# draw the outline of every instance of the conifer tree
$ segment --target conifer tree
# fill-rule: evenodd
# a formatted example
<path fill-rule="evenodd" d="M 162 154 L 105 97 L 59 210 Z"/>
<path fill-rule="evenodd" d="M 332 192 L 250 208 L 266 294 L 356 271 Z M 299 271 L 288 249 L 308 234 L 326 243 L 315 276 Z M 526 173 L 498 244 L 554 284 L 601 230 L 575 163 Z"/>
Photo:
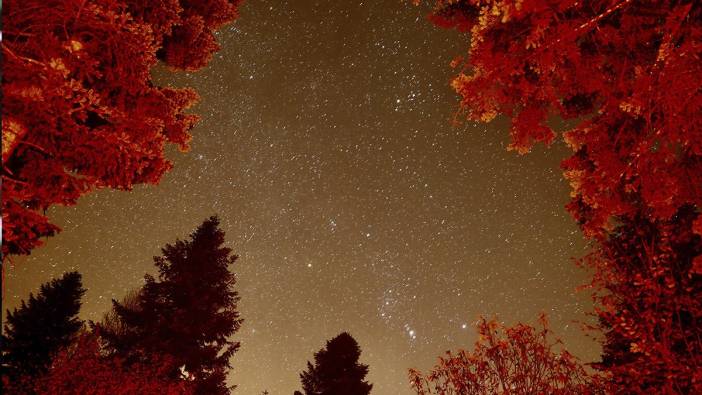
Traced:
<path fill-rule="evenodd" d="M 64 347 L 70 344 L 84 323 L 77 317 L 81 304 L 80 300 L 85 291 L 82 287 L 81 275 L 75 271 L 64 274 L 60 279 L 54 279 L 42 285 L 37 296 L 30 294 L 28 302 L 22 301 L 21 306 L 10 312 L 8 309 L 2 339 L 2 375 L 7 379 L 11 380 L 22 375 L 32 376 L 44 372 L 50 364 L 54 354 Z"/>
<path fill-rule="evenodd" d="M 370 393 L 373 385 L 363 380 L 368 372 L 368 366 L 357 362 L 361 352 L 359 345 L 349 333 L 344 332 L 327 342 L 326 347 L 314 354 L 315 364 L 308 362 L 307 370 L 300 374 L 302 384 L 305 395 L 366 395 Z"/>
<path fill-rule="evenodd" d="M 190 236 L 188 241 L 177 240 L 175 244 L 168 244 L 162 250 L 163 255 L 154 258 L 159 277 L 145 276 L 145 284 L 139 293 L 133 295 L 128 304 L 114 301 L 110 324 L 98 324 L 101 333 L 116 354 L 132 362 L 143 362 L 153 355 L 171 358 L 173 363 L 168 375 L 174 377 L 183 377 L 194 382 L 196 394 L 229 394 L 225 383 L 227 369 L 231 367 L 229 360 L 239 347 L 239 343 L 229 339 L 239 328 L 242 321 L 237 310 L 238 294 L 234 289 L 235 277 L 230 268 L 237 257 L 231 254 L 231 249 L 223 246 L 225 233 L 219 228 L 219 220 L 214 216 L 203 222 Z"/>

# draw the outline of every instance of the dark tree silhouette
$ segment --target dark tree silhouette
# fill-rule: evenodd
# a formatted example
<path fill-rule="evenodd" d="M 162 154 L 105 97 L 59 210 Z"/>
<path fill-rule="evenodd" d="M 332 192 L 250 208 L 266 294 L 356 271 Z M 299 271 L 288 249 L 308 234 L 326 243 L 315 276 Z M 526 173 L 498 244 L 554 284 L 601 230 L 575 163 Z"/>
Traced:
<path fill-rule="evenodd" d="M 106 313 L 98 326 L 100 333 L 104 335 L 106 334 L 114 338 L 119 339 L 125 336 L 129 333 L 130 329 L 121 318 L 114 308 Z M 128 292 L 119 303 L 123 309 L 130 310 L 139 309 L 142 289 L 140 288 Z"/>
<path fill-rule="evenodd" d="M 35 375 L 46 371 L 54 354 L 71 342 L 84 323 L 77 317 L 81 304 L 80 300 L 85 291 L 82 287 L 81 276 L 78 272 L 65 273 L 60 279 L 54 279 L 42 285 L 37 296 L 30 294 L 28 302 L 22 301 L 21 307 L 11 312 L 8 309 L 2 339 L 2 367 L 4 380 L 12 380 L 22 375 Z"/>
<path fill-rule="evenodd" d="M 344 332 L 327 342 L 326 347 L 314 354 L 315 364 L 308 363 L 307 370 L 300 374 L 302 384 L 305 395 L 368 395 L 373 386 L 364 380 L 369 366 L 357 363 L 362 349 L 350 334 Z"/>
<path fill-rule="evenodd" d="M 237 257 L 231 254 L 231 249 L 222 246 L 225 234 L 219 227 L 219 220 L 214 216 L 203 222 L 190 236 L 189 240 L 166 245 L 162 250 L 163 256 L 153 258 L 159 273 L 158 279 L 146 274 L 145 284 L 139 293 L 130 296 L 127 303 L 113 302 L 113 312 L 109 315 L 110 320 L 97 326 L 115 354 L 123 357 L 129 362 L 144 362 L 151 355 L 160 355 L 172 359 L 172 364 L 169 374 L 172 378 L 184 375 L 194 384 L 196 394 L 229 394 L 226 383 L 226 370 L 231 367 L 229 360 L 239 347 L 239 343 L 229 339 L 238 330 L 242 321 L 237 310 L 238 294 L 234 289 L 235 276 L 229 269 Z"/>

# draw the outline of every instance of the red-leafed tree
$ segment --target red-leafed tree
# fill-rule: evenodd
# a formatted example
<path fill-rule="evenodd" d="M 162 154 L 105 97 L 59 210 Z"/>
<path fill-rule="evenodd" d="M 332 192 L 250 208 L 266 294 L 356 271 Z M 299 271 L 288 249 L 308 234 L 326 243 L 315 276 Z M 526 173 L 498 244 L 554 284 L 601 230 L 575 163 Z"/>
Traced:
<path fill-rule="evenodd" d="M 511 148 L 525 154 L 537 142 L 551 143 L 557 135 L 546 123 L 551 115 L 573 120 L 575 126 L 562 135 L 574 154 L 561 164 L 572 187 L 572 199 L 567 207 L 587 235 L 597 241 L 600 248 L 583 261 L 595 269 L 594 284 L 601 327 L 606 332 L 602 368 L 609 372 L 621 391 L 628 393 L 702 393 L 702 216 L 702 37 L 702 3 L 697 1 L 571 0 L 438 0 L 431 18 L 439 25 L 471 32 L 469 55 L 453 63 L 461 72 L 451 83 L 461 98 L 460 112 L 470 119 L 488 122 L 500 113 L 511 119 Z"/>
<path fill-rule="evenodd" d="M 187 150 L 189 131 L 197 120 L 197 116 L 184 112 L 197 98 L 195 91 L 154 86 L 149 72 L 159 59 L 175 69 L 193 70 L 204 67 L 218 47 L 212 31 L 236 17 L 239 0 L 167 0 L 153 1 L 131 0 L 12 0 L 4 3 L 2 9 L 3 24 L 2 181 L 3 254 L 27 254 L 41 243 L 40 237 L 53 235 L 58 229 L 44 214 L 54 204 L 74 204 L 80 195 L 97 188 L 114 188 L 128 190 L 137 183 L 156 183 L 172 165 L 164 156 L 164 145 L 173 144 Z"/>
<path fill-rule="evenodd" d="M 437 365 L 426 375 L 412 368 L 409 373 L 412 388 L 420 395 L 434 394 L 449 395 L 469 395 L 500 394 L 521 395 L 544 394 L 562 395 L 579 394 L 583 395 L 603 393 L 599 376 L 588 374 L 576 358 L 564 350 L 557 350 L 560 342 L 553 337 L 544 315 L 539 319 L 540 328 L 535 328 L 525 324 L 518 324 L 512 327 L 506 327 L 493 320 L 481 319 L 476 326 L 479 337 L 472 352 L 461 350 L 455 353 L 447 352 L 445 357 L 440 357 Z"/>
<path fill-rule="evenodd" d="M 5 383 L 4 388 L 7 394 L 68 395 L 90 394 L 95 395 L 130 395 L 134 394 L 157 395 L 182 395 L 193 394 L 192 383 L 182 379 L 167 379 L 165 372 L 171 365 L 168 359 L 153 359 L 147 363 L 125 364 L 121 358 L 102 354 L 99 337 L 91 333 L 85 333 L 72 345 L 58 354 L 47 373 L 37 377 L 29 377 L 17 383 Z"/>

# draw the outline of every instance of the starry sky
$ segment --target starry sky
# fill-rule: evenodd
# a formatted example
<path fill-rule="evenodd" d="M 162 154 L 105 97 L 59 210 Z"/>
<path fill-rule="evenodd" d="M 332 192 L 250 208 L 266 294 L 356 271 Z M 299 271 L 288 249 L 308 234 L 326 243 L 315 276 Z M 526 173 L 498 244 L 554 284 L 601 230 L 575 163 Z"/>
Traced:
<path fill-rule="evenodd" d="M 240 257 L 236 265 L 244 326 L 235 336 L 243 345 L 234 358 L 230 381 L 240 394 L 289 394 L 300 388 L 298 375 L 315 352 L 340 331 L 350 331 L 362 348 L 361 362 L 371 365 L 368 378 L 376 395 L 409 394 L 407 367 L 429 368 L 445 350 L 471 346 L 476 339 L 473 326 L 479 316 L 497 316 L 506 323 L 533 320 L 543 310 L 569 350 L 587 362 L 596 359 L 600 349 L 579 328 L 591 306 L 587 293 L 575 291 L 588 277 L 571 259 L 583 255 L 588 247 L 564 208 L 569 192 L 558 165 L 568 152 L 561 142 L 523 156 L 507 151 L 508 123 L 501 118 L 488 125 L 452 122 L 459 101 L 449 86 L 452 59 L 468 50 L 468 35 L 439 29 L 426 20 L 428 10 L 401 0 L 365 1 L 250 0 L 241 5 L 241 18 L 218 33 L 222 49 L 206 69 L 192 74 L 156 69 L 153 76 L 162 85 L 194 87 L 203 98 L 193 110 L 203 117 L 193 133 L 192 150 L 185 154 L 168 149 L 176 167 L 156 186 L 140 186 L 129 192 L 105 190 L 83 196 L 76 207 L 56 207 L 48 214 L 64 231 L 27 257 L 18 258 L 7 270 L 6 307 L 16 306 L 42 283 L 68 270 L 80 270 L 86 289 L 81 317 L 96 320 L 110 307 L 110 301 L 141 285 L 144 273 L 154 273 L 152 258 L 164 244 L 186 237 L 204 218 L 218 213 L 230 245 Z"/>

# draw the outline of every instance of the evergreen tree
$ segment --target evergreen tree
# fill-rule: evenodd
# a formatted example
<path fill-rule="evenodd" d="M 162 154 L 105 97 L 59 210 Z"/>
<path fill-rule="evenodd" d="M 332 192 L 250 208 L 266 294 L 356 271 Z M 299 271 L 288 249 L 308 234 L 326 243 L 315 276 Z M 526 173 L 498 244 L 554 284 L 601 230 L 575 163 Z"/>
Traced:
<path fill-rule="evenodd" d="M 364 380 L 369 366 L 357 363 L 361 352 L 359 345 L 351 335 L 345 332 L 326 342 L 326 347 L 314 354 L 315 364 L 308 363 L 307 370 L 300 374 L 302 384 L 305 395 L 368 395 L 373 386 Z"/>
<path fill-rule="evenodd" d="M 54 279 L 42 285 L 37 296 L 30 294 L 28 302 L 22 301 L 20 308 L 16 308 L 13 312 L 7 311 L 6 320 L 2 337 L 2 364 L 3 376 L 13 379 L 23 375 L 32 376 L 45 372 L 49 365 L 54 354 L 64 347 L 68 346 L 84 323 L 77 317 L 81 304 L 80 300 L 85 291 L 82 287 L 81 275 L 75 271 L 64 274 L 60 279 Z"/>
<path fill-rule="evenodd" d="M 132 295 L 127 304 L 114 301 L 110 322 L 98 325 L 100 332 L 117 354 L 125 357 L 128 362 L 143 362 L 153 354 L 170 358 L 174 362 L 168 374 L 175 377 L 183 376 L 194 382 L 196 394 L 228 394 L 228 388 L 225 383 L 227 369 L 231 367 L 229 360 L 240 345 L 229 338 L 238 330 L 242 321 L 237 310 L 238 294 L 234 289 L 235 277 L 229 269 L 237 257 L 231 254 L 231 249 L 222 246 L 225 234 L 219 227 L 219 220 L 212 216 L 196 229 L 187 241 L 178 240 L 172 245 L 168 244 L 162 250 L 163 255 L 154 258 L 159 278 L 145 275 L 145 284 L 139 293 Z"/>

